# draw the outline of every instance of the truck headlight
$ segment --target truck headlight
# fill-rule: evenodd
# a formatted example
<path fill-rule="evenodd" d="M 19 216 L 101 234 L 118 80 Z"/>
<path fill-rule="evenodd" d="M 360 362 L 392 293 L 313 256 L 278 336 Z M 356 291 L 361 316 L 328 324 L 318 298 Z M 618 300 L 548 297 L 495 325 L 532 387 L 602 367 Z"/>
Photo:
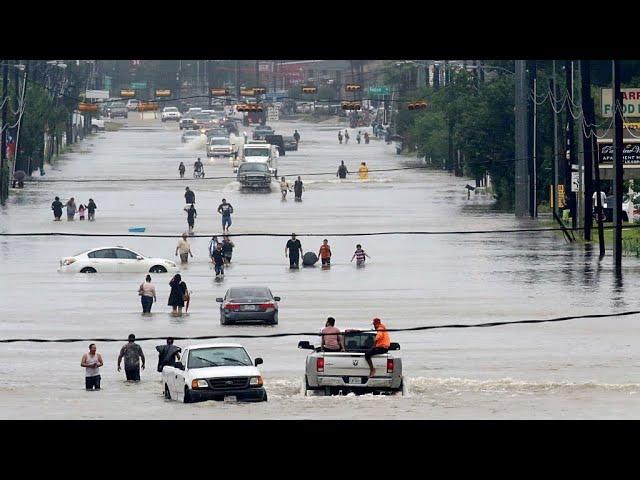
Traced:
<path fill-rule="evenodd" d="M 250 386 L 262 386 L 263 384 L 263 380 L 261 376 L 256 376 L 258 377 L 251 377 L 250 380 Z"/>
<path fill-rule="evenodd" d="M 193 380 L 192 381 L 192 389 L 205 388 L 209 387 L 208 386 L 208 384 L 206 380 L 200 379 L 195 379 Z"/>

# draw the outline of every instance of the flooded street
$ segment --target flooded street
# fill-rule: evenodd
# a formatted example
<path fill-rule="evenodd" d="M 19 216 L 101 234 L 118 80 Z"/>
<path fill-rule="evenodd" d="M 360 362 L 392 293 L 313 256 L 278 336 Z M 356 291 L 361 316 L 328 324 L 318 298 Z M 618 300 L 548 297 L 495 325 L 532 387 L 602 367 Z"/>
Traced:
<path fill-rule="evenodd" d="M 302 337 L 230 340 L 243 344 L 253 357 L 260 357 L 269 402 L 258 404 L 203 403 L 188 405 L 163 400 L 155 347 L 160 341 L 140 341 L 148 361 L 139 385 L 128 384 L 116 367 L 117 355 L 129 332 L 139 337 L 318 332 L 329 315 L 335 317 L 337 328 L 370 328 L 372 317 L 380 317 L 389 329 L 431 325 L 532 319 L 639 309 L 636 286 L 640 263 L 636 257 L 624 257 L 622 282 L 614 276 L 610 254 L 599 263 L 596 246 L 567 245 L 559 234 L 538 233 L 455 235 L 330 236 L 334 234 L 386 231 L 503 229 L 544 226 L 495 209 L 491 196 L 472 194 L 469 200 L 464 186 L 470 180 L 424 168 L 371 173 L 369 182 L 357 181 L 357 166 L 365 160 L 370 170 L 422 166 L 418 159 L 399 155 L 382 141 L 356 144 L 354 130 L 349 145 L 338 145 L 336 123 L 270 122 L 277 134 L 291 135 L 296 127 L 301 135 L 300 149 L 278 159 L 278 173 L 291 182 L 300 174 L 305 186 L 302 202 L 282 201 L 276 181 L 270 193 L 244 193 L 233 178 L 233 169 L 228 159 L 207 160 L 203 142 L 183 144 L 176 123 L 139 119 L 136 113 L 116 132 L 99 133 L 81 143 L 54 166 L 46 166 L 46 183 L 31 184 L 11 197 L 0 213 L 0 233 L 47 232 L 128 234 L 129 227 L 144 226 L 147 234 L 172 235 L 176 238 L 62 237 L 58 236 L 0 237 L 2 316 L 0 338 L 94 338 L 104 359 L 101 392 L 86 392 L 80 360 L 89 343 L 0 343 L 0 418 L 43 419 L 373 419 L 640 418 L 639 320 L 637 316 L 574 320 L 556 323 L 390 333 L 392 341 L 400 343 L 405 378 L 410 379 L 408 396 L 306 397 L 300 394 L 306 351 L 296 348 Z M 195 235 L 221 234 L 218 206 L 224 197 L 235 207 L 230 233 L 278 233 L 283 237 L 236 236 L 233 260 L 222 282 L 215 281 L 207 250 L 210 237 L 190 240 L 194 257 L 180 272 L 193 295 L 188 315 L 172 318 L 168 304 L 170 274 L 151 274 L 159 295 L 150 317 L 142 317 L 137 289 L 145 274 L 64 274 L 57 272 L 60 259 L 94 247 L 122 245 L 145 255 L 173 260 L 179 235 L 186 230 L 185 185 L 196 193 Z M 262 284 L 281 297 L 278 326 L 220 326 L 218 297 L 222 297 L 229 287 Z M 290 232 L 297 232 L 304 250 L 317 253 L 323 238 L 328 238 L 333 253 L 330 271 L 316 266 L 291 272 L 283 251 Z M 54 222 L 50 206 L 55 196 L 85 204 L 92 197 L 97 205 L 96 222 Z M 349 262 L 358 242 L 371 257 L 363 269 Z M 202 156 L 207 179 L 192 180 L 192 164 Z M 186 180 L 148 181 L 144 178 L 177 178 L 180 160 L 187 166 Z M 67 182 L 63 179 L 142 179 L 134 182 Z M 340 181 L 335 173 L 342 159 L 352 174 Z M 100 342 L 99 338 L 120 338 L 119 343 Z M 184 348 L 190 341 L 175 341 Z"/>

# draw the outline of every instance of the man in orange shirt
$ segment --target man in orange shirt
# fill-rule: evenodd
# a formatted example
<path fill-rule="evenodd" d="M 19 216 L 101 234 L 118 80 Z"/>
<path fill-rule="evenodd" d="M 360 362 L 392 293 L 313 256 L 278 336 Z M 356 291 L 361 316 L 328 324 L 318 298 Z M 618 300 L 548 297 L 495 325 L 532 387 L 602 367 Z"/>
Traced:
<path fill-rule="evenodd" d="M 374 329 L 377 331 L 375 339 L 374 346 L 370 350 L 365 353 L 365 358 L 370 368 L 370 377 L 375 376 L 376 371 L 371 360 L 371 356 L 387 353 L 390 346 L 390 338 L 385 326 L 379 318 L 374 318 L 373 323 Z"/>
<path fill-rule="evenodd" d="M 318 256 L 321 260 L 323 269 L 330 267 L 331 250 L 327 239 L 323 239 L 323 243 L 320 247 L 319 251 Z"/>

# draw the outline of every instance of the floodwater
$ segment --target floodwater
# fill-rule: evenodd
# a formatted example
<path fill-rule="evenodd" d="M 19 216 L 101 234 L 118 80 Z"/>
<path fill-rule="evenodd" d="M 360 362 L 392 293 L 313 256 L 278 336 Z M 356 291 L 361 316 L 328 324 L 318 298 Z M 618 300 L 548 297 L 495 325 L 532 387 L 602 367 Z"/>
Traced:
<path fill-rule="evenodd" d="M 336 318 L 338 327 L 367 328 L 376 315 L 390 328 L 526 319 L 638 309 L 635 282 L 639 264 L 635 257 L 625 258 L 622 279 L 613 275 L 610 255 L 599 263 L 596 249 L 565 243 L 561 236 L 548 233 L 412 236 L 408 235 L 333 237 L 329 234 L 380 231 L 506 229 L 533 225 L 494 208 L 488 195 L 466 195 L 466 179 L 427 169 L 370 173 L 370 181 L 338 180 L 334 174 L 341 159 L 354 172 L 363 160 L 372 170 L 422 165 L 419 160 L 398 155 L 381 141 L 357 145 L 353 129 L 349 145 L 337 145 L 337 124 L 273 122 L 276 133 L 291 135 L 296 127 L 302 135 L 300 150 L 279 158 L 279 175 L 301 175 L 306 187 L 302 202 L 282 201 L 275 181 L 271 193 L 242 193 L 233 178 L 156 182 L 144 178 L 177 178 L 178 163 L 184 160 L 189 178 L 196 156 L 202 156 L 207 176 L 234 176 L 228 160 L 207 160 L 203 143 L 181 144 L 177 125 L 130 117 L 121 131 L 96 134 L 48 169 L 43 180 L 106 178 L 143 179 L 135 182 L 34 183 L 12 196 L 0 215 L 0 232 L 126 233 L 130 226 L 144 226 L 149 234 L 169 234 L 176 238 L 0 237 L 2 315 L 0 338 L 124 338 L 132 332 L 139 336 L 184 336 L 319 331 L 328 315 Z M 127 384 L 115 365 L 121 343 L 96 342 L 104 360 L 101 392 L 85 392 L 80 359 L 89 343 L 0 343 L 0 418 L 59 419 L 180 419 L 184 418 L 287 419 L 640 418 L 639 318 L 632 316 L 486 328 L 433 330 L 390 334 L 400 345 L 409 391 L 407 396 L 304 397 L 300 393 L 306 352 L 296 348 L 299 337 L 239 340 L 252 356 L 264 358 L 263 372 L 270 401 L 264 404 L 207 403 L 188 405 L 163 400 L 155 347 L 159 341 L 140 342 L 148 358 L 141 384 Z M 152 274 L 159 295 L 151 317 L 142 317 L 137 289 L 145 274 L 58 274 L 59 259 L 96 246 L 123 245 L 150 256 L 173 259 L 178 237 L 187 228 L 183 194 L 186 185 L 196 192 L 196 234 L 220 234 L 221 227 L 216 208 L 224 196 L 234 207 L 232 233 L 299 233 L 304 251 L 317 251 L 325 235 L 333 249 L 332 269 L 308 268 L 290 272 L 284 250 L 287 237 L 236 237 L 233 263 L 222 282 L 216 282 L 207 257 L 208 237 L 191 240 L 194 257 L 181 273 L 193 295 L 189 314 L 177 319 L 168 315 L 169 274 Z M 278 326 L 220 326 L 217 298 L 231 286 L 264 285 L 281 297 Z M 53 222 L 50 205 L 55 195 L 85 203 L 91 196 L 98 206 L 95 222 Z M 362 270 L 349 261 L 358 242 L 372 258 Z"/>

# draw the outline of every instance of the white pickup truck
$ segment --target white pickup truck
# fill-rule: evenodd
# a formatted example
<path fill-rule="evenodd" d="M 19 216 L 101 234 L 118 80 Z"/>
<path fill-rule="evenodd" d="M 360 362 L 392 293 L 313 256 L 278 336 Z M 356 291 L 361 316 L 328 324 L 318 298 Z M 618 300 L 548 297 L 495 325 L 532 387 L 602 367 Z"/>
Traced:
<path fill-rule="evenodd" d="M 192 345 L 185 348 L 180 362 L 175 362 L 173 366 L 163 366 L 162 377 L 165 398 L 169 400 L 173 399 L 187 403 L 210 400 L 222 400 L 229 399 L 241 401 L 267 401 L 267 394 L 263 385 L 263 380 L 257 366 L 263 363 L 262 358 L 257 358 L 253 361 L 242 345 L 228 343 L 215 343 L 211 344 Z"/>
<path fill-rule="evenodd" d="M 303 381 L 302 390 L 306 397 L 310 392 L 328 395 L 353 392 L 357 394 L 364 393 L 386 393 L 401 392 L 402 396 L 407 392 L 402 371 L 402 360 L 396 351 L 400 350 L 400 345 L 396 343 L 390 343 L 389 353 L 371 356 L 376 373 L 375 377 L 369 377 L 369 367 L 363 354 L 373 346 L 376 333 L 351 329 L 347 329 L 342 334 L 345 347 L 345 352 L 323 351 L 306 341 L 300 341 L 297 348 L 313 350 L 307 357 L 305 375 Z"/>

